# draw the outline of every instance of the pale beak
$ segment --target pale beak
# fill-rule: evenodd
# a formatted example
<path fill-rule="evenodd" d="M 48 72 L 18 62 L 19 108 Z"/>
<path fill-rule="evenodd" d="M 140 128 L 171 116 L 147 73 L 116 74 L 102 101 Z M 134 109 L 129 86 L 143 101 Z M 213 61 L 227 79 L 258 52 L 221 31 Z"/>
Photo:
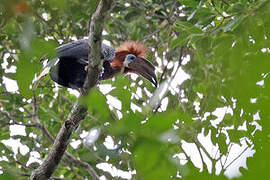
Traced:
<path fill-rule="evenodd" d="M 129 63 L 128 64 L 128 68 L 130 68 L 132 72 L 136 73 L 142 76 L 148 80 L 152 83 L 157 87 L 157 79 L 155 73 L 155 67 L 147 60 L 146 59 L 137 57 L 136 59 Z"/>

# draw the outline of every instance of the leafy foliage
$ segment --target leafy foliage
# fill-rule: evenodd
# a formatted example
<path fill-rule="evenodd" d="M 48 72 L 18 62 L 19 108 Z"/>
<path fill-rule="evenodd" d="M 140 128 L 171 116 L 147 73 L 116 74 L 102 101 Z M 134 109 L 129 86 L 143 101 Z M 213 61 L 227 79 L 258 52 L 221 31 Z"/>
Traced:
<path fill-rule="evenodd" d="M 116 48 L 122 40 L 133 40 L 143 42 L 151 50 L 148 59 L 156 65 L 160 86 L 156 89 L 139 77 L 117 76 L 110 80 L 104 81 L 83 100 L 88 106 L 89 114 L 74 133 L 72 144 L 76 141 L 79 145 L 69 146 L 68 152 L 91 165 L 98 174 L 109 179 L 126 177 L 104 171 L 99 165 L 107 163 L 120 170 L 125 171 L 134 179 L 176 179 L 182 177 L 186 179 L 226 179 L 225 175 L 237 179 L 252 179 L 259 178 L 266 179 L 269 166 L 270 134 L 270 78 L 269 74 L 270 60 L 269 40 L 270 32 L 270 0 L 165 0 L 129 1 L 118 0 L 106 24 L 103 38 L 111 42 Z M 53 140 L 77 99 L 70 91 L 56 85 L 46 76 L 36 91 L 32 89 L 34 79 L 42 69 L 41 58 L 54 56 L 56 45 L 87 36 L 89 19 L 98 4 L 98 0 L 55 0 L 45 1 L 1 0 L 0 8 L 0 38 L 1 42 L 0 49 L 1 62 L 0 73 L 0 179 L 27 179 L 31 172 L 47 155 L 52 145 Z M 71 179 L 80 179 L 91 178 L 86 169 L 80 167 L 73 161 L 65 157 L 54 174 L 55 177 L 63 177 Z M 247 168 L 240 168 L 241 176 L 232 173 L 235 164 L 241 164 L 242 157 L 247 157 Z M 18 85 L 18 90 L 11 90 L 10 83 L 7 79 L 15 80 Z M 92 143 L 87 142 L 87 137 L 100 129 Z M 178 73 L 182 70 L 188 74 L 187 79 L 182 83 L 184 73 Z M 109 91 L 101 91 L 102 87 L 113 88 Z M 233 153 L 238 148 L 239 154 Z M 151 105 L 152 100 L 158 103 Z"/>

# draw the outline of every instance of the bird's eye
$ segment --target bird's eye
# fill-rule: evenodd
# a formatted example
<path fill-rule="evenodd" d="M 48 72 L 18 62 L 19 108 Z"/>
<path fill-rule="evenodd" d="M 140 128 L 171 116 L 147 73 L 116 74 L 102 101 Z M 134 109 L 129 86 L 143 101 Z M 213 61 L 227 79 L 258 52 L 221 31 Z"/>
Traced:
<path fill-rule="evenodd" d="M 132 54 L 128 54 L 126 57 L 126 59 L 129 63 L 130 62 L 136 59 L 136 56 Z"/>

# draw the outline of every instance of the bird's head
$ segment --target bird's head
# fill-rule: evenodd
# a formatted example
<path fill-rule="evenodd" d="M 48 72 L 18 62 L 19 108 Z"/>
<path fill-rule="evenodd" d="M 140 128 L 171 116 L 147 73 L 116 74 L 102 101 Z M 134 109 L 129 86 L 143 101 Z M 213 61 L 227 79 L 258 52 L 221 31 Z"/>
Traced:
<path fill-rule="evenodd" d="M 110 64 L 113 69 L 118 72 L 123 73 L 135 73 L 140 75 L 148 80 L 156 86 L 157 86 L 157 79 L 155 73 L 155 67 L 146 59 L 145 58 L 148 52 L 148 49 L 143 45 L 133 41 L 127 41 L 123 43 L 122 43 L 118 49 L 117 47 L 115 54 L 115 58 L 111 62 Z"/>

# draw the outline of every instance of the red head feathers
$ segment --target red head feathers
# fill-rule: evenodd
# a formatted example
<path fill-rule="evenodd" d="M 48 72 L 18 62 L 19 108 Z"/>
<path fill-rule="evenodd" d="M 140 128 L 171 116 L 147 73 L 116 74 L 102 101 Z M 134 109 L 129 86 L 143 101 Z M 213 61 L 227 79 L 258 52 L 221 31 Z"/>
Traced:
<path fill-rule="evenodd" d="M 156 86 L 157 86 L 157 80 L 154 71 L 155 71 L 155 67 L 147 60 L 144 58 L 146 57 L 148 52 L 148 48 L 141 44 L 133 41 L 126 41 L 121 44 L 119 48 L 116 49 L 115 56 L 114 60 L 110 62 L 111 69 L 115 69 L 114 70 L 115 73 L 119 72 L 123 73 L 127 73 L 129 72 L 138 74 L 149 80 L 151 82 Z"/>
<path fill-rule="evenodd" d="M 138 57 L 146 57 L 148 53 L 148 51 L 149 51 L 147 47 L 142 44 L 132 41 L 126 41 L 122 43 L 119 48 L 116 49 L 116 54 L 118 53 L 125 52 L 129 54 L 133 54 Z"/>

